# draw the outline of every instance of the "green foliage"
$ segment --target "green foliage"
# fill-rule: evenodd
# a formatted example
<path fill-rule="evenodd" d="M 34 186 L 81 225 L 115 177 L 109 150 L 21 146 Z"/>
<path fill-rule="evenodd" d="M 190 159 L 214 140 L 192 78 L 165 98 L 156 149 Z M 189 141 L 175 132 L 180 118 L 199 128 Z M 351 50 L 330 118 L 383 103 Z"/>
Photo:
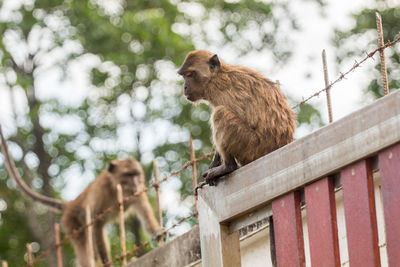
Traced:
<path fill-rule="evenodd" d="M 20 210 L 24 208 L 24 201 L 20 200 L 20 196 L 19 193 L 12 190 L 6 185 L 6 178 L 7 174 L 5 169 L 0 169 L 0 173 L 1 177 L 0 182 L 0 212 L 0 235 L 8 238 L 0 243 L 1 259 L 9 260 L 7 262 L 21 262 L 21 255 L 24 255 L 26 251 L 24 247 L 24 240 L 33 238 L 29 230 L 29 227 L 25 219 L 25 215 L 21 212 L 15 212 L 15 208 Z M 15 228 L 18 224 L 18 230 Z"/>
<path fill-rule="evenodd" d="M 301 105 L 298 113 L 297 114 L 297 121 L 299 125 L 304 124 L 312 125 L 315 126 L 320 127 L 324 125 L 322 121 L 322 118 L 320 113 L 316 108 L 309 104 L 305 104 Z"/>
<path fill-rule="evenodd" d="M 291 44 L 289 36 L 281 33 L 299 29 L 287 3 L 267 3 L 255 0 L 237 1 L 171 1 L 167 0 L 145 1 L 36 0 L 23 2 L 7 12 L 8 16 L 0 19 L 0 83 L 14 97 L 19 97 L 25 106 L 21 109 L 12 104 L 7 123 L 2 123 L 7 132 L 13 154 L 25 180 L 36 190 L 44 194 L 58 198 L 72 173 L 83 177 L 95 177 L 111 159 L 130 156 L 143 161 L 146 177 L 151 180 L 152 167 L 149 159 L 156 157 L 162 172 L 170 172 L 178 169 L 189 160 L 189 135 L 194 138 L 197 156 L 212 151 L 211 132 L 208 122 L 211 108 L 203 104 L 196 106 L 190 104 L 181 96 L 182 84 L 174 77 L 176 68 L 181 64 L 187 52 L 197 47 L 230 47 L 238 56 L 253 51 L 272 51 L 276 63 L 283 63 L 290 55 Z M 23 257 L 26 243 L 36 240 L 41 244 L 41 252 L 47 243 L 53 243 L 52 221 L 60 218 L 35 210 L 30 200 L 25 202 L 2 167 L 0 173 L 0 203 L 5 200 L 6 208 L 0 210 L 0 258 L 8 260 L 11 266 L 22 266 L 26 263 Z M 60 82 L 68 80 L 71 73 L 71 65 L 90 56 L 96 58 L 97 62 L 82 70 L 88 77 L 87 97 L 73 103 L 59 97 L 38 97 L 39 79 L 49 75 L 49 69 L 62 71 Z M 192 194 L 191 173 L 190 168 L 180 175 L 182 198 Z M 319 116 L 318 112 L 310 106 L 301 107 L 299 118 L 306 123 L 310 122 L 309 117 Z M 112 252 L 119 253 L 117 228 L 110 225 Z M 64 251 L 65 266 L 73 266 L 72 248 L 68 244 Z M 156 140 L 151 148 L 143 148 L 148 133 L 151 128 Z M 132 249 L 133 239 L 149 238 L 143 233 L 131 239 L 134 231 L 128 227 L 128 248 Z M 169 130 L 164 139 L 158 132 L 160 124 L 167 125 Z M 204 160 L 198 166 L 198 174 L 206 170 L 208 161 Z M 121 136 L 120 132 L 130 126 L 130 134 Z M 51 266 L 50 262 L 43 262 L 36 266 Z M 43 227 L 35 229 L 34 221 L 39 222 Z M 73 121 L 74 127 L 63 123 L 68 120 Z M 192 14 L 192 10 L 201 10 L 199 14 Z M 104 2 L 112 3 L 108 7 Z M 164 222 L 168 219 L 164 213 Z M 286 25 L 282 31 L 281 24 Z"/>

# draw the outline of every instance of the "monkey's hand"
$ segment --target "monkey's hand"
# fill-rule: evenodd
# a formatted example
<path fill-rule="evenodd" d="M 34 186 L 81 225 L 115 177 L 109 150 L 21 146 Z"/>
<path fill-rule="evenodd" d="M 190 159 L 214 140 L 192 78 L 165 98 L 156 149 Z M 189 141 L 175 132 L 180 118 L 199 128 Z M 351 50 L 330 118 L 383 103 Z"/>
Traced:
<path fill-rule="evenodd" d="M 203 173 L 203 177 L 205 178 L 206 183 L 207 183 L 211 186 L 217 185 L 216 184 L 217 179 L 226 174 L 230 173 L 238 168 L 236 164 L 226 165 L 228 164 L 223 164 L 217 167 L 213 168 L 212 168 Z"/>

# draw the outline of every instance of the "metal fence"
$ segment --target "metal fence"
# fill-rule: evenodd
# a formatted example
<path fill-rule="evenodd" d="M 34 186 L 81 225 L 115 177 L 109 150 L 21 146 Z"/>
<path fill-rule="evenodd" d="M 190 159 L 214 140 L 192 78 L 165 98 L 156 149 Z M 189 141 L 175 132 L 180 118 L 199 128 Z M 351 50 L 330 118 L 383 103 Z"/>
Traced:
<path fill-rule="evenodd" d="M 300 203 L 299 188 L 305 191 L 308 214 L 310 222 L 324 227 L 313 227 L 310 236 L 312 263 L 319 267 L 322 259 L 324 266 L 338 266 L 338 249 L 336 228 L 334 224 L 336 219 L 334 211 L 332 178 L 328 177 L 336 170 L 344 168 L 341 172 L 345 196 L 357 195 L 358 199 L 345 200 L 345 207 L 349 216 L 348 222 L 350 231 L 349 238 L 352 242 L 348 249 L 354 250 L 354 255 L 362 255 L 366 259 L 350 259 L 354 266 L 370 266 L 365 262 L 378 262 L 379 256 L 376 251 L 376 224 L 373 217 L 375 210 L 371 204 L 371 166 L 368 158 L 354 164 L 349 163 L 379 152 L 380 165 L 385 178 L 387 191 L 384 193 L 385 211 L 388 210 L 387 220 L 388 248 L 390 260 L 398 262 L 400 234 L 396 225 L 400 225 L 400 217 L 396 209 L 399 205 L 400 183 L 395 180 L 399 172 L 400 145 L 384 151 L 379 150 L 400 140 L 400 122 L 398 106 L 400 102 L 400 92 L 380 102 L 378 107 L 386 110 L 384 114 L 378 108 L 373 116 L 382 116 L 373 124 L 360 124 L 360 120 L 368 120 L 367 115 L 352 116 L 339 124 L 333 124 L 321 134 L 336 136 L 328 142 L 316 133 L 288 145 L 240 169 L 225 179 L 216 187 L 208 187 L 200 192 L 198 204 L 194 193 L 194 213 L 182 218 L 162 233 L 167 233 L 184 221 L 200 214 L 202 261 L 204 266 L 240 266 L 239 239 L 239 226 L 248 225 L 252 220 L 242 216 L 261 206 L 267 205 L 268 214 L 272 214 L 275 228 L 275 251 L 278 266 L 304 266 L 304 248 L 302 240 L 301 220 L 299 220 Z M 154 188 L 156 192 L 158 222 L 163 226 L 160 205 L 160 185 L 173 176 L 177 176 L 188 167 L 192 167 L 193 188 L 197 188 L 196 164 L 203 159 L 211 158 L 212 152 L 196 159 L 192 140 L 190 138 L 191 160 L 178 170 L 159 178 L 157 164 L 154 160 L 154 183 L 131 196 L 123 197 L 119 189 L 118 204 L 98 214 L 93 214 L 87 209 L 87 224 L 75 231 L 72 235 L 78 235 L 85 230 L 90 232 L 93 224 L 114 210 L 119 210 L 120 237 L 122 254 L 115 256 L 112 261 L 102 265 L 107 266 L 120 262 L 124 265 L 146 247 L 150 245 L 150 241 L 144 243 L 130 251 L 126 249 L 123 203 Z M 331 88 L 379 52 L 384 93 L 389 95 L 384 51 L 400 41 L 400 36 L 385 44 L 383 39 L 381 17 L 377 12 L 378 47 L 359 61 L 333 81 L 329 83 L 325 50 L 322 54 L 325 87 L 291 107 L 295 109 L 326 91 L 329 122 L 333 122 L 332 105 L 329 94 Z M 32 266 L 52 253 L 57 252 L 58 266 L 62 266 L 62 246 L 73 237 L 66 235 L 61 240 L 59 223 L 54 225 L 56 241 L 53 246 L 33 257 L 30 245 L 27 244 L 28 266 Z M 395 135 L 384 138 L 380 134 L 371 133 L 372 128 L 398 127 Z M 361 149 L 364 153 L 356 153 L 357 148 L 364 145 L 359 142 L 361 136 L 365 137 L 362 141 L 383 144 Z M 357 234 L 359 229 L 363 229 L 367 235 L 366 241 Z M 381 117 L 387 117 L 389 108 L 393 116 L 384 122 Z M 352 130 L 349 135 L 340 132 L 341 129 Z M 6 161 L 11 161 L 10 155 L 5 155 Z M 3 260 L 2 267 L 7 266 L 7 262 Z M 370 125 L 371 129 L 364 129 L 366 125 Z M 351 218 L 352 214 L 361 214 Z M 283 166 L 281 158 L 285 158 Z M 350 146 L 349 150 L 343 146 Z"/>

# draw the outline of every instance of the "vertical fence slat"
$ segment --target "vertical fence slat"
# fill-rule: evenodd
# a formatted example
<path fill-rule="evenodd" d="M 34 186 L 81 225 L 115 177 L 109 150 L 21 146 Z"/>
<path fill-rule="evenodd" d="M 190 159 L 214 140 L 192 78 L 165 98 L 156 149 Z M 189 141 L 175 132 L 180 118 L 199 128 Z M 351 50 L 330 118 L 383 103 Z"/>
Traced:
<path fill-rule="evenodd" d="M 381 180 L 382 197 L 384 214 L 387 246 L 387 251 L 389 262 L 389 266 L 395 266 L 400 263 L 400 214 L 399 210 L 400 204 L 400 144 L 398 144 L 380 153 L 379 158 L 379 165 Z"/>
<path fill-rule="evenodd" d="M 305 193 L 307 217 L 311 262 L 312 266 L 322 266 L 326 267 L 333 266 L 340 266 L 340 260 L 337 225 L 336 208 L 333 180 L 327 177 L 305 187 Z"/>
<path fill-rule="evenodd" d="M 91 224 L 91 211 L 89 206 L 86 206 L 86 225 L 88 225 L 86 233 L 87 235 L 87 254 L 89 265 L 90 267 L 94 267 L 95 265 L 94 256 L 93 237 L 93 227 Z"/>
<path fill-rule="evenodd" d="M 191 152 L 190 154 L 192 169 L 193 188 L 194 191 L 197 186 L 197 174 L 195 158 L 195 153 L 193 144 L 193 140 L 194 139 L 190 138 L 190 148 Z M 195 211 L 198 212 L 198 204 L 197 197 L 194 193 L 194 201 Z"/>
<path fill-rule="evenodd" d="M 120 236 L 120 242 L 122 253 L 122 262 L 123 266 L 127 264 L 126 257 L 126 247 L 125 232 L 124 213 L 123 195 L 122 188 L 120 184 L 118 184 L 117 187 L 117 197 L 119 205 L 119 216 Z"/>
<path fill-rule="evenodd" d="M 57 223 L 54 224 L 55 236 L 57 251 L 57 266 L 59 267 L 63 267 L 62 258 L 62 250 L 60 238 L 60 225 Z"/>
<path fill-rule="evenodd" d="M 156 193 L 156 200 L 157 208 L 158 220 L 160 227 L 163 227 L 162 216 L 162 212 L 160 204 L 160 200 L 159 185 L 159 172 L 157 162 L 156 160 L 153 160 L 153 169 L 155 181 L 154 185 Z"/>
<path fill-rule="evenodd" d="M 299 192 L 292 192 L 277 199 L 272 202 L 272 206 L 274 225 L 275 235 L 276 257 L 278 267 L 293 266 L 305 266 L 304 244 L 301 214 L 300 207 L 300 199 Z"/>
<path fill-rule="evenodd" d="M 28 260 L 28 266 L 32 267 L 33 265 L 33 257 L 32 253 L 31 244 L 29 243 L 27 244 L 26 245 Z"/>
<path fill-rule="evenodd" d="M 342 178 L 344 205 L 346 229 L 349 257 L 350 265 L 367 267 L 371 266 L 380 266 L 380 258 L 378 242 L 378 238 L 376 216 L 372 170 L 370 162 L 366 160 L 362 160 L 344 169 L 341 174 Z"/>

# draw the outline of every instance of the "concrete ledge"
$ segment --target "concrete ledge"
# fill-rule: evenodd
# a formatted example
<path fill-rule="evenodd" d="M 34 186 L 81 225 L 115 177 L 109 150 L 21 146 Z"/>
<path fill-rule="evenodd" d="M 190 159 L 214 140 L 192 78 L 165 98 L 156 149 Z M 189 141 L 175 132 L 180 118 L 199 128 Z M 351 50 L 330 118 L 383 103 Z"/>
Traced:
<path fill-rule="evenodd" d="M 396 91 L 353 113 L 281 148 L 239 169 L 219 180 L 217 186 L 205 186 L 199 192 L 199 201 L 205 204 L 207 212 L 199 209 L 199 219 L 202 232 L 207 230 L 201 225 L 202 217 L 212 213 L 219 223 L 230 223 L 237 218 L 268 204 L 272 200 L 283 194 L 295 190 L 324 176 L 334 174 L 344 167 L 363 158 L 370 157 L 385 148 L 400 142 L 400 90 Z M 208 218 L 205 223 L 209 222 Z"/>
<path fill-rule="evenodd" d="M 158 248 L 153 250 L 142 256 L 135 261 L 127 265 L 127 267 L 155 267 L 153 266 L 162 267 L 181 267 L 186 266 L 201 259 L 199 228 L 196 224 L 190 231 L 180 236 L 168 243 Z"/>

